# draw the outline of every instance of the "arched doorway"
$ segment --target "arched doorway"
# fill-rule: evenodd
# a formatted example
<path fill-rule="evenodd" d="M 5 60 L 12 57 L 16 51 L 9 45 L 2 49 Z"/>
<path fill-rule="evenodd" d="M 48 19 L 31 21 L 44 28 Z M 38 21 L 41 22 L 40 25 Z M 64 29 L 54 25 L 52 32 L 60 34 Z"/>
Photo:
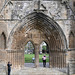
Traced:
<path fill-rule="evenodd" d="M 30 41 L 29 40 L 25 46 L 24 55 L 25 63 L 25 67 L 34 67 L 35 59 L 33 61 L 33 58 L 35 58 L 35 48 L 32 42 Z"/>
<path fill-rule="evenodd" d="M 40 45 L 40 53 L 39 51 L 40 54 L 45 53 L 49 53 L 49 48 L 48 44 L 44 41 L 42 41 L 42 43 Z"/>
<path fill-rule="evenodd" d="M 42 59 L 45 54 L 46 57 L 46 66 L 45 67 L 49 68 L 49 47 L 47 43 L 48 42 L 42 41 L 40 45 L 39 56 L 39 63 L 40 67 L 43 67 L 43 60 Z"/>
<path fill-rule="evenodd" d="M 36 13 L 38 12 L 35 12 L 31 13 L 23 18 L 22 20 L 18 22 L 12 30 L 12 32 L 10 34 L 8 41 L 9 43 L 7 44 L 12 46 L 8 47 L 9 49 L 24 50 L 25 43 L 29 38 L 29 40 L 33 40 L 35 44 L 35 50 L 36 48 L 35 52 L 35 56 L 36 60 L 35 62 L 36 68 L 39 64 L 39 43 L 40 41 L 45 39 L 46 40 L 49 42 L 50 51 L 49 52 L 49 56 L 50 54 L 49 59 L 49 67 L 60 67 L 58 68 L 63 67 L 67 66 L 66 65 L 66 61 L 65 50 L 67 47 L 67 43 L 66 38 L 62 30 L 58 24 L 52 19 L 46 15 L 40 12 Z M 34 30 L 34 31 L 33 33 L 37 32 L 36 31 L 36 30 L 40 30 L 38 31 L 40 34 L 32 34 L 34 35 L 30 34 L 31 35 L 27 34 L 32 30 Z M 34 36 L 36 39 L 33 39 Z M 39 37 L 40 39 L 37 38 Z M 42 33 L 40 33 L 41 31 Z M 41 34 L 41 36 L 39 35 Z"/>

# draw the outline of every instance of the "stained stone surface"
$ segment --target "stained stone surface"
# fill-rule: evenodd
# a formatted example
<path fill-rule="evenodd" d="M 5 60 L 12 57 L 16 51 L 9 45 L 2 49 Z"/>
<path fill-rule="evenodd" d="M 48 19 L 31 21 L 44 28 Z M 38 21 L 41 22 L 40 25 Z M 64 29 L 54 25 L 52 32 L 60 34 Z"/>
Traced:
<path fill-rule="evenodd" d="M 2 50 L 5 52 L 0 51 L 0 75 L 6 75 L 7 72 L 6 69 L 5 65 L 2 64 L 4 64 L 8 62 L 7 58 L 12 61 L 13 65 L 24 65 L 22 59 L 24 60 L 23 54 L 25 54 L 21 51 L 17 51 L 13 50 L 13 51 L 10 49 L 12 46 L 12 50 L 14 47 L 14 49 L 18 48 L 19 50 L 24 48 L 23 46 L 25 45 L 24 42 L 26 43 L 30 40 L 36 41 L 34 42 L 37 52 L 36 50 L 36 54 L 38 57 L 39 49 L 39 44 L 37 46 L 37 40 L 40 42 L 44 40 L 44 41 L 51 42 L 50 44 L 49 42 L 50 48 L 52 45 L 52 50 L 62 50 L 63 48 L 64 43 L 63 42 L 61 47 L 60 44 L 63 41 L 57 38 L 63 38 L 58 36 L 58 32 L 55 31 L 57 30 L 52 31 L 54 32 L 50 34 L 50 32 L 46 30 L 48 30 L 50 29 L 45 27 L 43 28 L 48 32 L 46 34 L 53 35 L 54 36 L 47 37 L 49 36 L 44 36 L 45 34 L 38 36 L 41 34 L 34 35 L 36 34 L 36 31 L 32 31 L 33 35 L 25 33 L 26 28 L 22 30 L 21 30 L 25 24 L 26 23 L 21 21 L 25 18 L 25 17 L 31 13 L 35 12 L 41 12 L 49 17 L 55 21 L 53 22 L 56 22 L 62 30 L 64 35 L 67 42 L 67 48 L 64 50 L 73 49 L 75 48 L 75 12 L 75 6 L 73 4 L 75 1 L 75 0 L 69 0 L 69 1 L 69 5 L 64 4 L 63 5 L 64 1 L 68 1 L 68 0 L 41 0 L 39 4 L 39 0 L 10 0 L 12 1 L 6 0 L 0 0 L 0 50 Z M 61 72 L 56 69 L 52 69 L 38 68 L 25 68 L 21 70 L 12 70 L 12 75 L 23 75 L 21 74 L 28 75 L 42 75 L 44 71 L 44 75 L 65 75 L 65 73 Z M 74 74 L 75 72 L 75 51 L 72 53 L 68 54 L 56 53 L 56 52 L 49 55 L 53 55 L 54 53 L 54 57 L 50 57 L 51 59 L 55 58 L 53 59 L 57 59 L 55 60 L 51 61 L 54 63 L 52 64 L 58 63 L 58 62 L 54 62 L 57 60 L 58 57 L 60 61 L 59 63 L 63 63 L 61 61 L 61 59 L 65 58 L 66 59 L 66 56 L 64 55 L 67 55 L 68 60 L 66 61 L 70 64 L 69 65 L 70 71 L 69 69 L 70 74 Z M 37 22 L 35 21 L 30 21 L 28 22 L 27 19 L 23 21 L 27 21 L 28 23 L 26 25 L 30 25 L 29 28 L 27 28 L 27 30 L 31 27 L 32 27 L 30 24 L 33 24 L 33 22 L 36 23 L 33 25 L 33 28 L 35 28 L 34 26 L 35 25 L 38 23 Z M 22 27 L 20 29 L 21 31 L 14 30 L 14 29 L 18 24 L 17 29 L 19 29 L 20 22 Z M 44 20 L 40 20 L 40 22 L 38 22 L 39 23 L 41 23 L 38 28 L 41 29 L 42 25 L 40 25 L 44 23 Z M 10 38 L 10 39 L 14 41 L 13 45 L 12 43 L 9 39 L 9 36 L 13 34 L 16 34 Z M 38 59 L 37 57 L 36 64 L 38 64 Z M 46 20 L 44 25 L 45 26 L 45 24 L 48 23 Z M 4 47 L 5 44 L 6 46 L 6 48 L 2 48 Z M 9 49 L 11 50 L 7 51 L 7 49 Z M 5 63 L 2 63 L 3 60 Z M 1 34 L 4 33 L 4 35 Z M 34 36 L 33 40 L 32 38 Z M 38 40 L 40 38 L 41 40 Z M 57 56 L 58 54 L 59 56 L 59 57 Z M 59 68 L 60 66 L 60 64 L 59 64 Z M 41 71 L 41 73 L 38 72 Z M 42 31 L 45 32 L 44 30 Z M 54 37 L 55 39 L 52 38 Z M 50 41 L 48 40 L 51 39 Z M 70 8 L 69 6 L 70 4 Z M 30 20 L 29 18 L 28 20 Z M 52 23 L 51 21 L 50 23 Z M 36 37 L 40 37 L 38 38 Z M 58 48 L 57 46 L 58 44 Z M 21 62 L 22 60 L 22 64 Z M 56 64 L 55 66 L 57 66 Z M 55 70 L 55 74 L 54 72 Z M 27 41 L 24 41 L 25 40 Z M 73 60 L 70 60 L 71 59 Z M 46 71 L 48 72 L 45 72 Z"/>

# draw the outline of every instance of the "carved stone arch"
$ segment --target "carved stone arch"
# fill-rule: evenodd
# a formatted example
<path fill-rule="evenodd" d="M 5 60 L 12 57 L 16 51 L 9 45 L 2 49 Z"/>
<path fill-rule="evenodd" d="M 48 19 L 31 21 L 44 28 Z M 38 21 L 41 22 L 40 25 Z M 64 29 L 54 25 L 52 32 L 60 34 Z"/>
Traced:
<path fill-rule="evenodd" d="M 49 45 L 49 44 L 48 40 L 44 39 L 46 40 L 42 40 L 39 42 L 39 46 L 42 42 L 44 42 Z"/>
<path fill-rule="evenodd" d="M 25 46 L 26 46 L 28 42 L 32 42 L 31 43 L 33 46 L 33 52 L 35 55 L 35 45 L 33 41 L 31 40 L 29 40 L 25 42 Z M 23 49 L 25 50 L 24 47 Z"/>
<path fill-rule="evenodd" d="M 4 32 L 3 31 L 0 37 L 0 47 L 1 49 L 5 49 L 6 47 L 6 36 Z"/>
<path fill-rule="evenodd" d="M 64 44 L 60 35 L 58 34 L 60 33 L 54 32 L 54 34 L 52 34 L 52 38 L 53 36 L 52 40 L 54 40 L 53 45 L 55 46 L 53 48 L 59 51 L 61 50 L 62 51 L 64 47 L 64 45 L 62 44 Z"/>
<path fill-rule="evenodd" d="M 46 15 L 40 12 L 36 13 L 38 12 L 33 12 L 26 16 L 15 25 L 10 34 L 8 40 L 8 45 L 10 45 L 9 49 L 14 49 L 16 48 L 14 47 L 18 47 L 16 49 L 18 50 L 20 50 L 23 42 L 24 46 L 23 44 L 24 47 L 25 43 L 24 42 L 26 42 L 28 38 L 29 37 L 25 37 L 25 34 L 32 30 L 32 29 L 36 29 L 44 33 L 42 34 L 45 34 L 46 38 L 49 42 L 50 50 L 51 51 L 49 55 L 50 55 L 49 57 L 50 59 L 49 66 L 56 67 L 64 67 L 67 65 L 63 65 L 66 63 L 65 58 L 66 58 L 64 49 L 68 48 L 67 47 L 67 41 L 65 35 L 62 30 L 61 28 L 53 19 Z M 36 66 L 38 66 L 39 58 L 38 60 L 39 54 L 39 47 L 37 41 L 35 44 L 36 50 L 35 49 L 36 53 L 35 51 L 36 62 L 35 60 Z M 63 42 L 63 48 L 61 51 L 61 46 Z M 58 49 L 57 49 L 55 44 L 59 45 L 58 46 Z M 56 34 L 53 32 L 57 32 Z M 64 61 L 63 62 L 63 63 L 60 62 Z M 57 34 L 58 33 L 58 37 Z M 59 61 L 59 65 L 58 63 Z M 39 41 L 40 43 L 40 40 Z M 56 60 L 57 59 L 59 60 Z"/>
<path fill-rule="evenodd" d="M 74 37 L 74 35 L 73 31 L 70 31 L 69 37 L 72 36 Z"/>
<path fill-rule="evenodd" d="M 35 42 L 34 44 L 33 40 L 28 40 L 25 42 L 25 46 L 28 42 L 31 42 L 35 50 Z"/>
<path fill-rule="evenodd" d="M 57 32 L 59 32 L 59 35 L 61 36 L 61 38 L 63 40 L 64 46 L 65 47 L 65 50 L 67 48 L 67 41 L 66 38 L 60 26 L 53 19 L 46 15 L 40 12 L 38 14 L 37 12 L 30 13 L 29 15 L 26 16 L 15 25 L 11 32 L 8 39 L 8 43 L 10 41 L 12 42 L 13 40 L 11 38 L 13 38 L 13 35 L 15 35 L 15 33 L 16 31 L 21 31 L 23 29 L 25 30 L 25 32 L 27 32 L 32 29 L 35 28 L 35 29 L 38 29 L 40 30 L 43 31 L 44 28 L 44 32 L 47 35 L 47 37 L 50 35 L 50 32 L 52 34 L 52 32 L 53 30 L 57 30 Z M 40 24 L 40 25 L 38 25 L 38 27 L 37 27 L 37 24 Z M 38 23 L 36 24 L 36 23 Z M 42 22 L 43 22 L 43 23 Z M 36 26 L 35 26 L 36 25 Z M 10 47 L 11 47 L 11 46 Z"/>
<path fill-rule="evenodd" d="M 50 48 L 48 40 L 44 40 L 40 41 L 39 45 L 40 47 L 41 43 L 45 42 L 47 46 L 47 50 L 49 54 L 50 50 Z"/>
<path fill-rule="evenodd" d="M 75 43 L 74 45 L 75 41 L 75 37 L 73 32 L 71 31 L 69 35 L 69 48 L 75 48 Z"/>

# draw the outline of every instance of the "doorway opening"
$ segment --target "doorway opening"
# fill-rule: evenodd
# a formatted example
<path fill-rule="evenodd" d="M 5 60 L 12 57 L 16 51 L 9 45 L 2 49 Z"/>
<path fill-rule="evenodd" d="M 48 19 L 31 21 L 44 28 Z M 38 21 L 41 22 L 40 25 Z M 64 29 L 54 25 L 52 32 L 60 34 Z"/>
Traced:
<path fill-rule="evenodd" d="M 30 41 L 25 45 L 24 55 L 25 65 L 27 67 L 33 67 L 35 62 L 35 58 L 33 62 L 33 58 L 35 57 L 35 52 L 33 43 Z"/>
<path fill-rule="evenodd" d="M 40 45 L 39 57 L 39 61 L 40 67 L 44 67 L 43 62 L 43 56 L 46 56 L 46 66 L 44 66 L 48 68 L 49 66 L 49 49 L 48 45 L 44 40 Z"/>

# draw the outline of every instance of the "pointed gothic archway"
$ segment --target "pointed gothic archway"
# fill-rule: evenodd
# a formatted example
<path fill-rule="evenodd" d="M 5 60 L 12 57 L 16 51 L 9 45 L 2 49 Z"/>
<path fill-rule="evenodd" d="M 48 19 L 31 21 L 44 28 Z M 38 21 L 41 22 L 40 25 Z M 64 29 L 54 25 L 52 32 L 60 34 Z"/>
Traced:
<path fill-rule="evenodd" d="M 48 41 L 42 40 L 39 45 L 40 45 L 39 54 L 39 61 L 40 65 L 39 63 L 40 67 L 43 67 L 43 62 L 42 58 L 45 54 L 46 58 L 46 68 L 49 68 L 49 54 L 50 56 L 49 51 L 50 51 Z"/>
<path fill-rule="evenodd" d="M 0 49 L 5 49 L 6 47 L 6 37 L 4 32 L 3 31 L 0 37 Z"/>
<path fill-rule="evenodd" d="M 74 42 L 75 43 L 74 37 L 75 39 L 74 33 L 71 31 L 69 35 L 69 48 L 74 48 L 75 46 Z"/>
<path fill-rule="evenodd" d="M 25 42 L 24 57 L 25 63 L 25 67 L 34 67 L 35 61 L 35 59 L 33 61 L 32 58 L 35 58 L 35 48 L 33 41 L 30 41 L 30 39 L 27 43 Z"/>
<path fill-rule="evenodd" d="M 27 41 L 28 37 L 30 39 L 32 39 L 32 35 L 31 34 L 30 38 L 29 37 L 28 35 L 29 31 L 33 30 L 33 29 L 37 30 L 36 29 L 42 32 L 45 37 L 45 38 L 49 43 L 50 50 L 49 53 L 50 54 L 49 61 L 49 66 L 52 67 L 65 67 L 66 61 L 65 50 L 67 47 L 67 43 L 66 38 L 60 26 L 52 19 L 46 15 L 40 12 L 36 13 L 38 12 L 33 12 L 26 16 L 18 22 L 12 30 L 9 36 L 8 41 L 8 45 L 10 45 L 10 47 L 8 46 L 9 49 L 23 50 L 24 48 L 24 43 Z M 41 40 L 41 37 L 40 40 L 35 41 L 34 39 L 34 42 L 37 46 L 36 47 L 36 55 L 37 55 L 39 51 L 38 52 L 39 47 L 37 47 L 40 45 L 38 45 Z M 36 36 L 37 39 L 38 35 L 38 33 Z M 37 60 L 36 62 L 38 62 Z"/>
<path fill-rule="evenodd" d="M 39 51 L 40 55 L 42 53 L 49 53 L 49 46 L 47 42 L 47 41 L 42 40 L 39 45 L 40 45 L 40 49 Z M 43 51 L 44 50 L 46 51 Z"/>

